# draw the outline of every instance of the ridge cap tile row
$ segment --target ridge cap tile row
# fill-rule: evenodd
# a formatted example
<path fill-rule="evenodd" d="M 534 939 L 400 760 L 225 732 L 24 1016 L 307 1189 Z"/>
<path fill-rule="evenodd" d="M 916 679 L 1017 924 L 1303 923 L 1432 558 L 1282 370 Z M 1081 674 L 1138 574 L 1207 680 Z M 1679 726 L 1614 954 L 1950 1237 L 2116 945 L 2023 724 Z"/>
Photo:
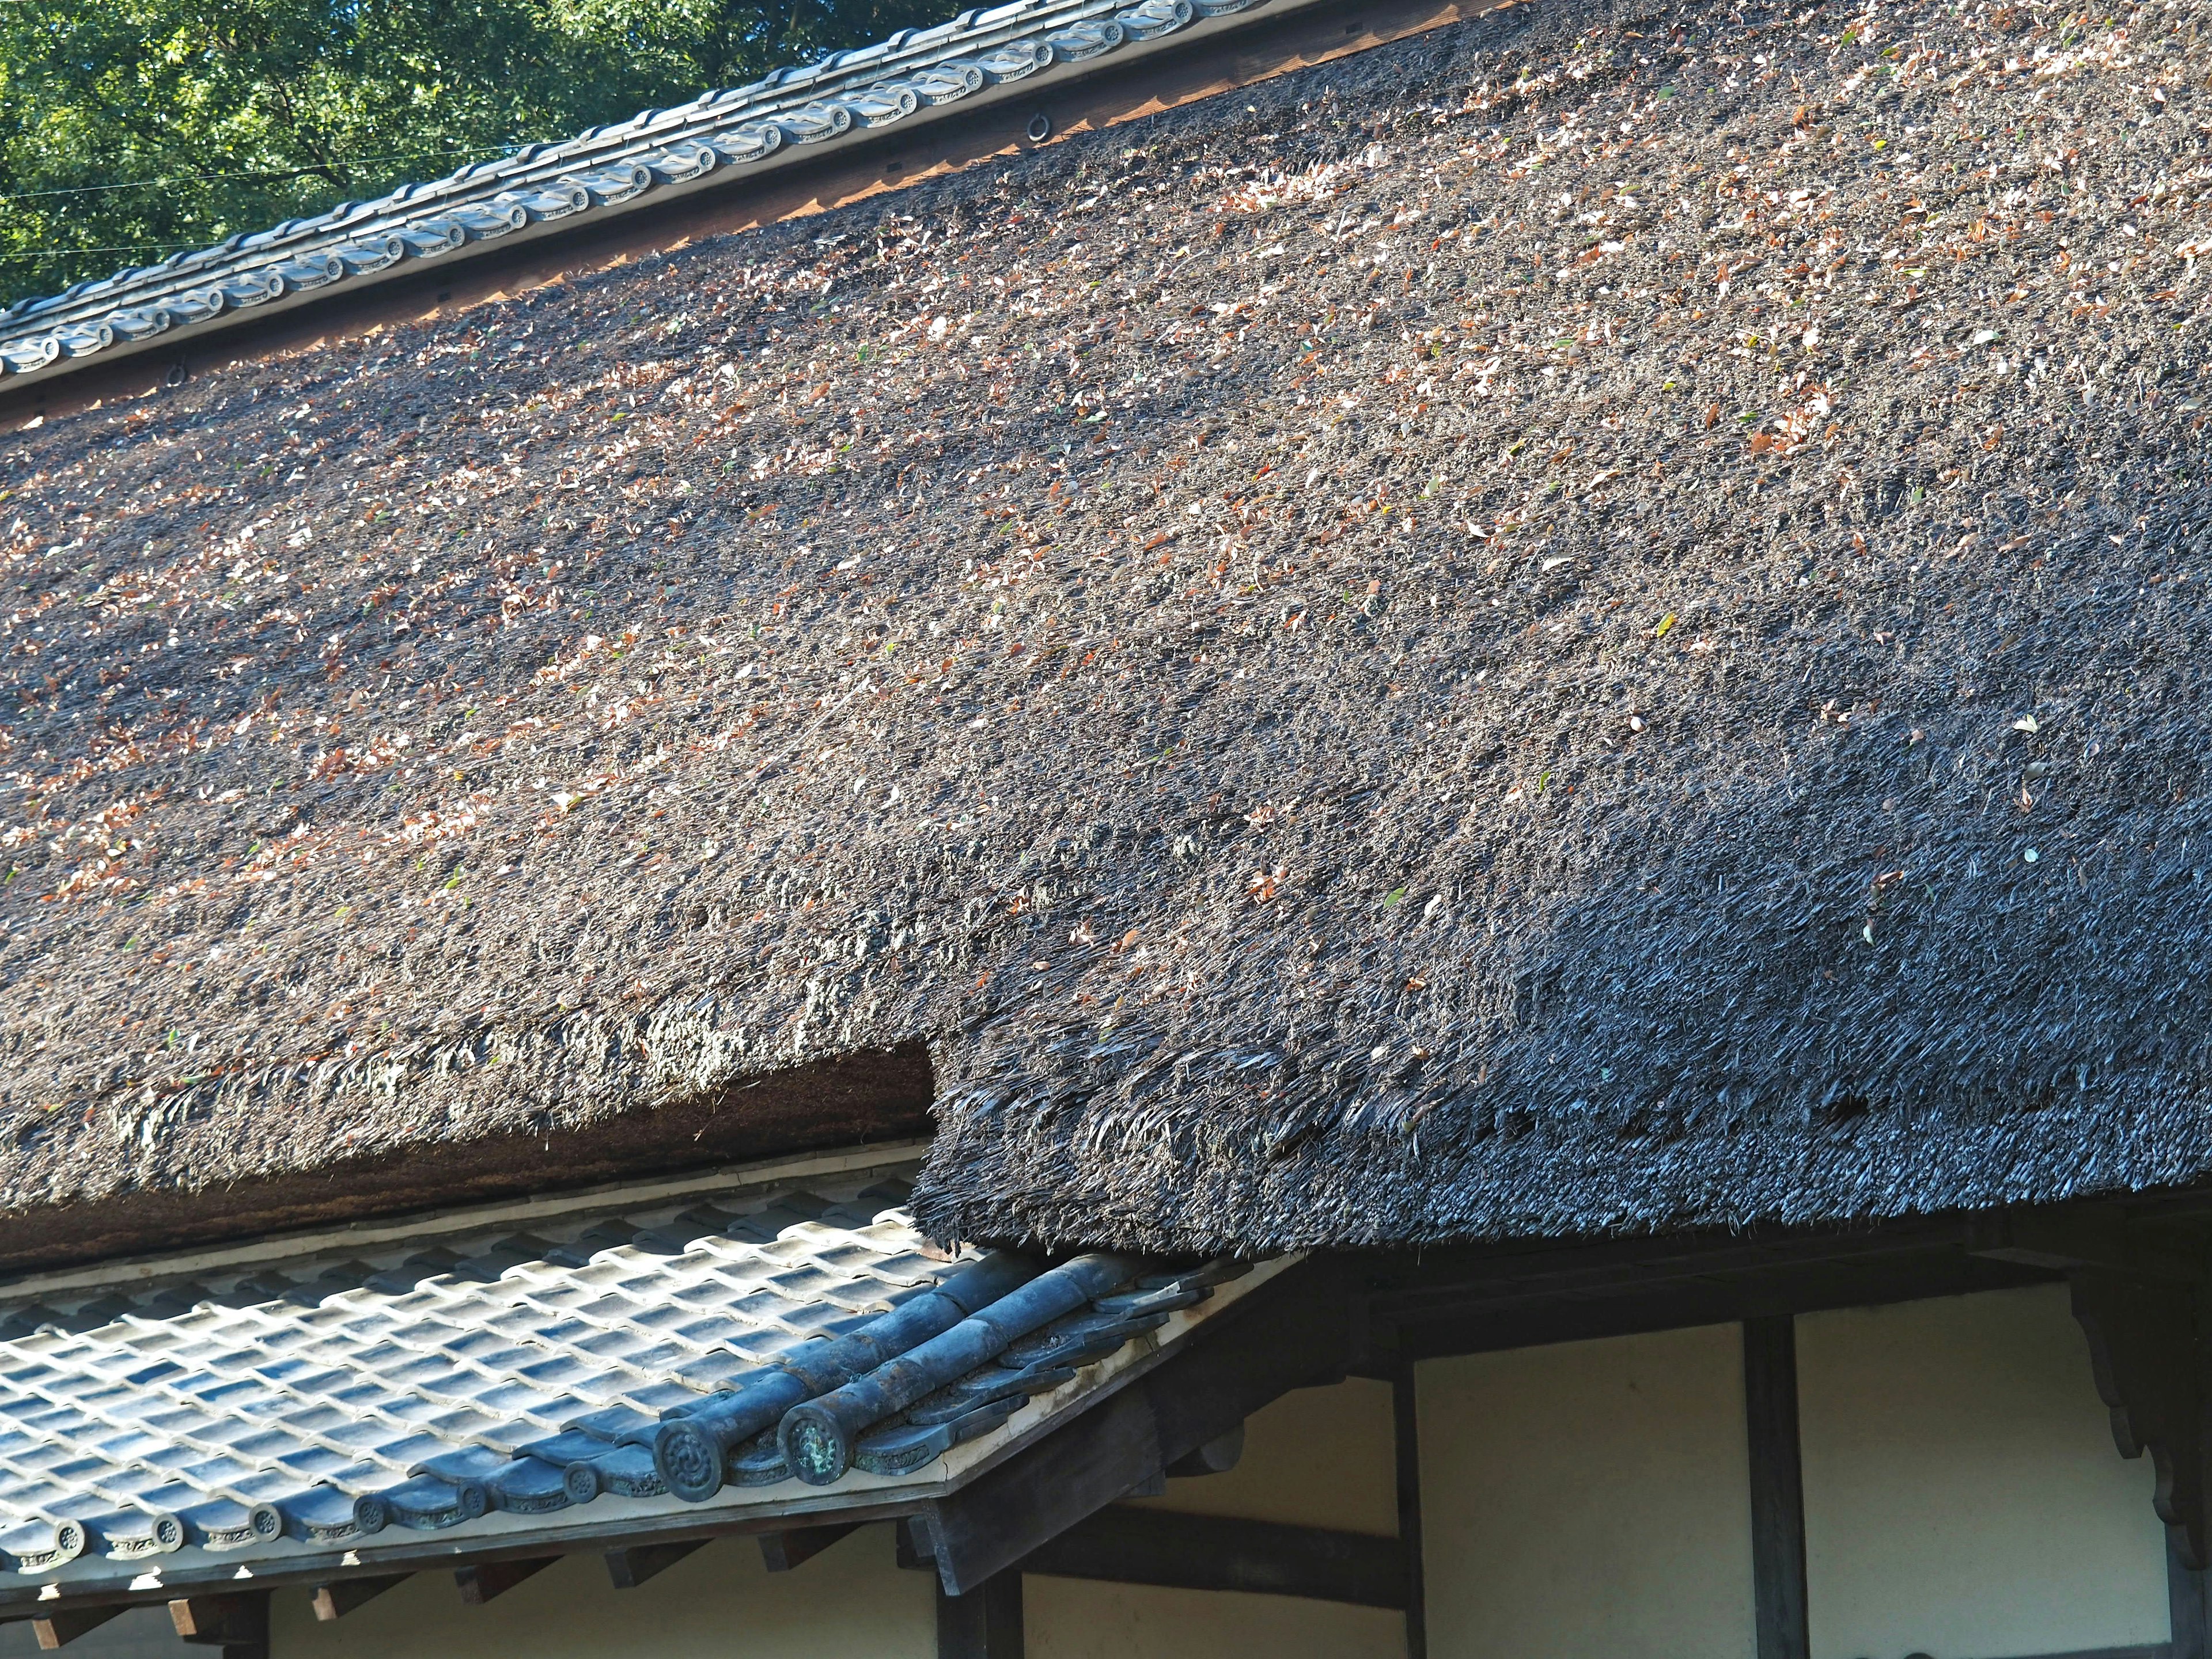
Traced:
<path fill-rule="evenodd" d="M 588 130 L 567 142 L 527 145 L 510 155 L 469 164 L 442 179 L 402 185 L 383 197 L 279 224 L 0 307 L 0 384 L 302 293 L 378 278 L 384 272 L 546 222 L 621 211 L 641 197 L 690 184 L 712 173 L 767 163 L 790 144 L 811 145 L 882 127 L 1064 63 L 1079 63 L 1268 3 L 1259 0 L 1016 0 L 1016 3 L 964 11 L 945 22 L 772 73 L 747 86 L 707 93 L 684 104 Z"/>

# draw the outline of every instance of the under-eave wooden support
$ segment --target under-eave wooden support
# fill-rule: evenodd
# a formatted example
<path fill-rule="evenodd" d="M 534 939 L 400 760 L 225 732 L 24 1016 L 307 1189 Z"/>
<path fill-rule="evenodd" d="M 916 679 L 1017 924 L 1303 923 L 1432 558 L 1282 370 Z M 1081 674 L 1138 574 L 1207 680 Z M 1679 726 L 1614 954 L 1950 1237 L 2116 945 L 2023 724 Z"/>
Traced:
<path fill-rule="evenodd" d="M 482 1606 L 559 1560 L 556 1556 L 480 1562 L 462 1566 L 455 1570 L 455 1577 L 464 1603 L 472 1606 Z"/>
<path fill-rule="evenodd" d="M 404 1573 L 339 1580 L 313 1588 L 311 1598 L 314 1618 L 322 1623 L 333 1621 L 405 1581 L 411 1575 Z"/>
<path fill-rule="evenodd" d="M 2207 1553 L 2205 1443 L 2202 1418 L 2204 1394 L 2194 1287 L 2142 1279 L 2100 1268 L 2085 1268 L 2069 1274 L 2074 1313 L 2087 1337 L 2097 1389 L 2111 1410 L 2113 1433 L 2123 1456 L 2151 1455 L 2155 1471 L 2154 1507 L 2175 1534 L 2185 1565 L 2199 1571 L 2212 1563 Z"/>
<path fill-rule="evenodd" d="M 34 1638 L 41 1650 L 55 1650 L 104 1624 L 127 1609 L 120 1605 L 59 1609 L 33 1618 Z"/>
<path fill-rule="evenodd" d="M 703 1547 L 709 1540 L 702 1538 L 610 1549 L 605 1552 L 605 1559 L 613 1587 L 618 1589 L 635 1589 Z"/>
<path fill-rule="evenodd" d="M 1088 1409 L 1062 1428 L 951 1495 L 930 1501 L 912 1521 L 917 1548 L 933 1559 L 946 1595 L 957 1598 L 1010 1568 L 1116 1499 L 1151 1486 L 1166 1468 L 1232 1433 L 1252 1413 L 1294 1387 L 1342 1379 L 1358 1338 L 1346 1272 L 1339 1264 L 1313 1260 L 1291 1269 L 1225 1315 L 1193 1346 Z"/>
<path fill-rule="evenodd" d="M 167 1605 L 175 1632 L 185 1644 L 221 1648 L 225 1659 L 266 1659 L 269 1653 L 270 1592 L 264 1590 L 228 1593 L 172 1600 Z"/>
<path fill-rule="evenodd" d="M 797 1528 L 760 1534 L 759 1542 L 767 1570 L 772 1572 L 788 1571 L 810 1560 L 855 1530 L 859 1522 L 843 1522 Z"/>
<path fill-rule="evenodd" d="M 2212 1659 L 2212 1617 L 2208 1617 L 2206 1570 L 2212 1565 L 2212 1440 L 2204 1414 L 2212 1406 L 2212 1279 L 2202 1249 L 2137 1229 L 2115 1206 L 2091 1205 L 2051 1211 L 2018 1210 L 1975 1218 L 1967 1245 L 1972 1254 L 2053 1269 L 2066 1275 L 2074 1313 L 2087 1338 L 2095 1385 L 2109 1412 L 2120 1455 L 2153 1459 L 2154 1509 L 2169 1528 L 2170 1659 Z"/>

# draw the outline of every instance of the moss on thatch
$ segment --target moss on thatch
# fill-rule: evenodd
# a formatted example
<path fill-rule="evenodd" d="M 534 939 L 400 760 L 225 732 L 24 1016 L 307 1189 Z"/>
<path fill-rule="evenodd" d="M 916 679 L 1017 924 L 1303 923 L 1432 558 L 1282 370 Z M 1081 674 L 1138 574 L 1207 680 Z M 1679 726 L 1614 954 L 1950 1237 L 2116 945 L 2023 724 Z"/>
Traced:
<path fill-rule="evenodd" d="M 2207 1172 L 2207 531 L 2199 336 L 2208 56 L 2182 12 L 1923 3 L 1795 11 L 1571 3 L 1519 9 L 851 209 L 55 423 L 9 445 L 4 1097 L 12 1206 L 330 1164 L 348 1154 L 630 1111 L 833 1053 L 927 1038 L 941 1091 L 924 1214 L 948 1232 L 1213 1249 L 1862 1217 L 2196 1180 Z"/>

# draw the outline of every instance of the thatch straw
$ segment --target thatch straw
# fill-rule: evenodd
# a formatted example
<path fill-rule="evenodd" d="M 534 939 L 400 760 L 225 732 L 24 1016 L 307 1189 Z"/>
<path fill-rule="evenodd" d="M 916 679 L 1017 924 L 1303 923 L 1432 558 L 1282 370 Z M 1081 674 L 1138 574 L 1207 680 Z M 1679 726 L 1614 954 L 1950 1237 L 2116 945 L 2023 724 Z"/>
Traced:
<path fill-rule="evenodd" d="M 2208 58 L 2185 11 L 1923 4 L 1792 13 L 1570 3 L 1518 10 L 860 206 L 51 425 L 10 447 L 10 821 L 4 994 L 9 1205 L 330 1164 L 349 1153 L 632 1110 L 831 1053 L 927 1037 L 942 1091 L 923 1213 L 949 1233 L 1204 1249 L 1859 1217 L 2191 1181 L 2209 1173 L 2205 754 L 2212 627 L 2199 380 Z"/>

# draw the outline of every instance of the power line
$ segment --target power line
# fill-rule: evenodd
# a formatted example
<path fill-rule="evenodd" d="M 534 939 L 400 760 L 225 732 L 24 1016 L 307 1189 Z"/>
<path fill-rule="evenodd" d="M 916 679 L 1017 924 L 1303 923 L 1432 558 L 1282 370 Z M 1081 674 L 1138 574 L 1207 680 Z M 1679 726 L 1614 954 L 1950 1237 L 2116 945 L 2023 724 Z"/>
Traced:
<path fill-rule="evenodd" d="M 323 173 L 323 167 L 304 167 L 288 169 L 254 169 L 236 172 L 173 176 L 143 180 L 0 194 L 0 201 L 21 201 L 169 185 L 180 183 L 220 181 L 248 178 L 275 180 Z M 358 167 L 448 156 L 480 155 L 511 153 L 516 146 L 490 146 L 353 159 L 346 165 Z"/>

